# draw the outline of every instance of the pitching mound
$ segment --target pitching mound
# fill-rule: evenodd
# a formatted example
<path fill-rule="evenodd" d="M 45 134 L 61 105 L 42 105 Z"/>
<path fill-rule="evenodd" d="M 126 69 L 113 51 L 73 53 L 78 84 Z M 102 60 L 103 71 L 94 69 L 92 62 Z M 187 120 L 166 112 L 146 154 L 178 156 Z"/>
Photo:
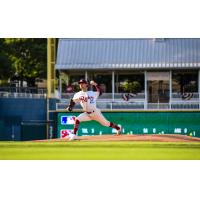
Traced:
<path fill-rule="evenodd" d="M 173 134 L 165 134 L 161 135 L 153 134 L 150 135 L 144 134 L 140 135 L 120 135 L 118 136 L 114 135 L 110 135 L 92 136 L 82 136 L 78 137 L 79 140 L 84 141 L 144 141 L 161 142 L 200 142 L 200 138 L 197 138 L 183 135 Z"/>

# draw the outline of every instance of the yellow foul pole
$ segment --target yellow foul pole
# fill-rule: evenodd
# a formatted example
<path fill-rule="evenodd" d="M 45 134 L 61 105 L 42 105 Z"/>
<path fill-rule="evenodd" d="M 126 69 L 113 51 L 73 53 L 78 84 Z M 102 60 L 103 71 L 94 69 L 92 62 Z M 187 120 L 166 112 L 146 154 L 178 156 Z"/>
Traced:
<path fill-rule="evenodd" d="M 56 44 L 54 43 L 56 43 L 56 39 L 54 38 L 48 38 L 47 45 L 47 97 L 49 98 L 53 97 L 55 89 L 55 61 L 56 53 L 55 48 Z"/>
<path fill-rule="evenodd" d="M 56 49 L 56 39 L 54 38 L 48 38 L 47 41 L 47 121 L 46 134 L 46 138 L 48 139 L 50 138 L 49 129 L 50 129 L 49 122 L 49 99 L 53 97 L 54 96 L 55 88 L 55 67 Z"/>

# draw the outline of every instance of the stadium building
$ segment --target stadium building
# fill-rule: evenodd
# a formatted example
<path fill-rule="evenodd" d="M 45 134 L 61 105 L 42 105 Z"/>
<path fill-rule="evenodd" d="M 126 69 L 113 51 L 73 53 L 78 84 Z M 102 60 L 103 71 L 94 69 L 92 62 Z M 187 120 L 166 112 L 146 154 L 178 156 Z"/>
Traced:
<path fill-rule="evenodd" d="M 200 39 L 193 39 L 157 38 L 155 39 L 59 39 L 58 46 L 56 64 L 56 68 L 59 72 L 59 91 L 61 95 L 61 99 L 69 99 L 73 94 L 77 87 L 77 83 L 80 78 L 84 78 L 88 80 L 93 79 L 99 83 L 104 91 L 104 94 L 99 98 L 98 107 L 105 109 L 148 109 L 199 109 L 200 77 Z M 62 104 L 58 104 L 57 108 L 62 108 Z"/>

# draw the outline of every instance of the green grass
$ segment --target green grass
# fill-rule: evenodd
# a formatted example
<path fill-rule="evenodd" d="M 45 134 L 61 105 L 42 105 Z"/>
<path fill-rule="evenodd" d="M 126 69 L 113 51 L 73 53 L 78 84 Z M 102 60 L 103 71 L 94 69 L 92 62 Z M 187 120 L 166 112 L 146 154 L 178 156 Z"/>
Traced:
<path fill-rule="evenodd" d="M 60 142 L 44 141 L 46 142 L 0 142 L 0 159 L 3 160 L 200 160 L 200 143 L 176 143 L 168 142 L 167 143 L 155 142 L 91 142 L 78 141 L 66 142 L 62 141 Z"/>

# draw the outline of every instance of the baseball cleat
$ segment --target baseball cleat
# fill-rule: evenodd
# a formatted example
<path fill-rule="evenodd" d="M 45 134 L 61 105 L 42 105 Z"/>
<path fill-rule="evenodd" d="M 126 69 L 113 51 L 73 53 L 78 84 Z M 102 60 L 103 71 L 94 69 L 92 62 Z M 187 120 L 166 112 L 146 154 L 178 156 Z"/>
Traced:
<path fill-rule="evenodd" d="M 113 135 L 118 136 L 122 134 L 122 128 L 121 126 L 119 130 L 118 129 L 116 134 Z"/>
<path fill-rule="evenodd" d="M 69 141 L 76 140 L 77 138 L 77 136 L 76 135 L 72 133 L 73 134 L 69 134 L 68 139 L 69 137 Z"/>
<path fill-rule="evenodd" d="M 121 135 L 122 133 L 122 129 L 121 126 L 119 130 L 117 130 L 117 135 Z"/>

